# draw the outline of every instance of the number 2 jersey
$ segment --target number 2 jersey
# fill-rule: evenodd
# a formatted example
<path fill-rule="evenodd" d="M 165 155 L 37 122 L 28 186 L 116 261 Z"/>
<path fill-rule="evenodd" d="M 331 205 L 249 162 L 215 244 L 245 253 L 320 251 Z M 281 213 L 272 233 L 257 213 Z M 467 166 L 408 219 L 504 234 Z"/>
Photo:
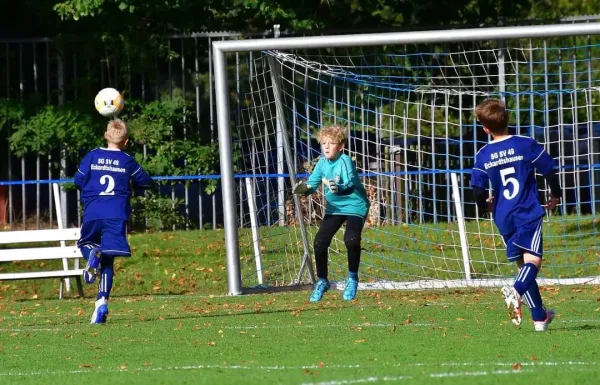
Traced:
<path fill-rule="evenodd" d="M 74 182 L 81 190 L 81 200 L 84 207 L 84 221 L 88 221 L 100 219 L 117 219 L 128 220 L 131 211 L 130 200 L 131 191 L 130 182 L 134 187 L 149 188 L 153 186 L 153 180 L 129 154 L 117 149 L 98 148 L 91 151 L 84 157 L 74 178 Z"/>
<path fill-rule="evenodd" d="M 545 211 L 539 200 L 539 194 L 535 174 L 535 169 L 544 176 L 552 171 L 555 164 L 553 159 L 540 144 L 530 137 L 518 136 L 508 136 L 488 143 L 477 154 L 471 177 L 471 184 L 473 188 L 488 189 L 488 180 L 493 188 L 494 205 L 493 214 L 496 225 L 501 235 L 507 235 L 515 231 L 518 227 L 538 219 L 544 215 Z"/>

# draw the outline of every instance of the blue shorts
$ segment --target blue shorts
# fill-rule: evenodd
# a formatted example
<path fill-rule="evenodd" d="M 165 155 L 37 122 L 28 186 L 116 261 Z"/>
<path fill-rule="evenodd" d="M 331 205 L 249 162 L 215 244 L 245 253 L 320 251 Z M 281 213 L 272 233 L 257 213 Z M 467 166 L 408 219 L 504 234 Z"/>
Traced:
<path fill-rule="evenodd" d="M 506 247 L 507 257 L 509 261 L 514 261 L 522 257 L 524 253 L 529 253 L 541 258 L 543 253 L 542 219 L 541 217 L 540 219 L 521 226 L 515 231 L 512 233 L 502 237 Z"/>
<path fill-rule="evenodd" d="M 77 244 L 78 247 L 89 245 L 100 247 L 103 254 L 114 256 L 131 256 L 131 251 L 127 239 L 127 221 L 120 219 L 101 219 L 97 220 L 93 220 L 83 223 L 81 230 L 81 236 Z"/>

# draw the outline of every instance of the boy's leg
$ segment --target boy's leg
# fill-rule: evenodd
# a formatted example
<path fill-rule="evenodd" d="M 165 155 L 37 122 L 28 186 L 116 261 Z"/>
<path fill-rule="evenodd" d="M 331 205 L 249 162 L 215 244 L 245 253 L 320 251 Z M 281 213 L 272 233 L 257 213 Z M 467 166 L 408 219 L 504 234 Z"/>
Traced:
<path fill-rule="evenodd" d="M 104 255 L 102 259 L 100 271 L 100 278 L 98 288 L 97 300 L 102 298 L 109 299 L 109 298 L 113 283 L 114 271 L 114 256 Z"/>
<path fill-rule="evenodd" d="M 77 244 L 82 254 L 83 258 L 87 261 L 86 266 L 84 269 L 84 279 L 86 283 L 90 284 L 95 281 L 98 270 L 100 264 L 101 254 L 100 241 L 101 243 L 101 227 L 99 221 L 88 221 L 83 224 L 81 230 L 81 238 L 79 239 Z"/>
<path fill-rule="evenodd" d="M 358 274 L 361 252 L 361 236 L 364 224 L 364 220 L 362 217 L 348 216 L 346 223 L 346 230 L 344 240 L 347 249 L 348 261 L 348 277 L 343 295 L 344 300 L 353 300 L 356 296 L 359 281 Z"/>
<path fill-rule="evenodd" d="M 96 324 L 105 323 L 109 313 L 108 308 L 108 301 L 112 287 L 114 272 L 114 256 L 103 255 L 100 270 L 100 278 L 98 286 L 98 290 L 97 299 L 95 305 L 95 309 L 91 319 L 91 324 Z"/>
<path fill-rule="evenodd" d="M 328 249 L 334 236 L 346 219 L 346 216 L 336 215 L 325 215 L 322 221 L 319 229 L 315 237 L 314 244 L 315 261 L 317 273 L 317 277 L 323 279 L 327 279 L 328 275 Z"/>
<path fill-rule="evenodd" d="M 542 264 L 543 236 L 542 238 L 542 219 L 537 222 L 524 225 L 507 246 L 507 251 L 518 249 L 522 253 L 522 257 L 517 260 L 519 271 L 513 286 L 513 290 L 517 293 L 519 297 L 526 301 L 531 310 L 532 317 L 537 330 L 539 329 L 537 323 L 540 322 L 547 324 L 551 322 L 555 312 L 548 311 L 544 308 L 540 292 L 536 280 L 538 273 L 541 268 Z"/>
<path fill-rule="evenodd" d="M 533 321 L 544 321 L 547 317 L 546 309 L 544 307 L 540 291 L 536 279 L 538 273 L 541 268 L 542 260 L 540 257 L 528 253 L 524 253 L 523 264 L 520 269 L 514 284 L 515 291 L 517 291 L 527 303 L 530 308 Z"/>
<path fill-rule="evenodd" d="M 106 219 L 102 221 L 102 236 L 101 247 L 103 251 L 102 259 L 100 269 L 100 281 L 98 287 L 98 293 L 94 312 L 92 316 L 91 323 L 105 323 L 108 315 L 108 301 L 113 284 L 114 270 L 114 258 L 118 256 L 126 257 L 130 256 L 130 248 L 127 239 L 127 228 L 126 221 L 115 219 Z"/>
<path fill-rule="evenodd" d="M 324 294 L 330 287 L 328 279 L 328 249 L 335 234 L 339 229 L 345 220 L 346 216 L 334 215 L 325 215 L 321 223 L 321 225 L 315 237 L 314 244 L 315 261 L 318 279 L 309 300 L 312 302 L 316 302 L 321 300 Z"/>

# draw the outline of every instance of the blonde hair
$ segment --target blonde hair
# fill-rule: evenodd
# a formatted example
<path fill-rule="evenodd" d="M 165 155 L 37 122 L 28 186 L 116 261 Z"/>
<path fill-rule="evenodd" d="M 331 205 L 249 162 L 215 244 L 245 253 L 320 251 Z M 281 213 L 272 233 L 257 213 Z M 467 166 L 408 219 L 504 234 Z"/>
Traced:
<path fill-rule="evenodd" d="M 119 144 L 126 140 L 129 136 L 129 132 L 128 127 L 126 123 L 119 119 L 114 119 L 109 122 L 106 129 L 105 138 L 109 143 L 114 144 Z"/>
<path fill-rule="evenodd" d="M 329 139 L 338 143 L 343 144 L 347 141 L 347 132 L 343 127 L 339 126 L 328 126 L 323 128 L 317 133 L 317 138 L 320 143 L 322 143 L 324 139 Z"/>

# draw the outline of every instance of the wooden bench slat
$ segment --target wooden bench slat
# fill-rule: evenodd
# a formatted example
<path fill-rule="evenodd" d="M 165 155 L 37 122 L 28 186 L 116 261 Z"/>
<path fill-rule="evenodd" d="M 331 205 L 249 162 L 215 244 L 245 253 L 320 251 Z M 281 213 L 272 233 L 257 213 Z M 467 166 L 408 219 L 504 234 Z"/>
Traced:
<path fill-rule="evenodd" d="M 79 240 L 80 236 L 80 228 L 69 228 L 67 229 L 30 230 L 18 231 L 0 231 L 0 244 L 14 244 L 30 242 L 73 241 Z"/>
<path fill-rule="evenodd" d="M 54 266 L 35 266 L 38 271 L 17 271 L 0 273 L 0 281 L 32 279 L 60 278 L 59 299 L 62 299 L 64 279 L 71 277 L 76 279 L 77 287 L 80 297 L 84 296 L 81 276 L 84 270 L 79 268 L 79 258 L 83 258 L 78 246 L 72 245 L 63 247 L 59 244 L 60 240 L 71 243 L 80 239 L 80 228 L 69 228 L 67 229 L 33 230 L 17 231 L 0 231 L 0 245 L 16 245 L 27 243 L 34 244 L 31 246 L 23 245 L 19 248 L 0 248 L 0 263 L 4 262 L 48 260 L 63 260 L 63 270 L 57 270 Z M 55 246 L 36 247 L 35 245 L 44 242 L 55 242 Z M 66 263 L 68 259 L 75 259 L 75 263 Z"/>
<path fill-rule="evenodd" d="M 0 274 L 0 281 L 7 280 L 33 279 L 52 278 L 61 278 L 81 276 L 83 273 L 83 269 L 78 269 L 76 270 L 64 270 L 54 271 L 32 272 L 22 272 L 4 273 Z"/>
<path fill-rule="evenodd" d="M 80 250 L 77 246 L 67 246 L 65 247 L 51 247 L 31 248 L 9 249 L 0 249 L 0 262 L 19 261 L 46 260 L 69 258 L 69 259 L 82 257 Z"/>

